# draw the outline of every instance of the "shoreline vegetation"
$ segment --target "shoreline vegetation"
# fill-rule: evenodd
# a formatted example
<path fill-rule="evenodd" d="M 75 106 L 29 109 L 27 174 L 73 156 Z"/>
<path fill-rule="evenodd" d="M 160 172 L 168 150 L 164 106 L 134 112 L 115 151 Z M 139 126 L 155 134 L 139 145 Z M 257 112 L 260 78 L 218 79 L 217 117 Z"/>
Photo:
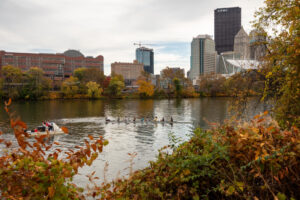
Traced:
<path fill-rule="evenodd" d="M 43 76 L 44 73 L 42 69 L 35 67 L 30 68 L 27 72 L 22 72 L 19 68 L 12 66 L 5 66 L 1 69 L 0 88 L 0 96 L 2 99 L 25 100 L 43 100 L 66 99 L 161 99 L 184 98 L 213 97 L 238 97 L 243 95 L 252 96 L 262 96 L 263 92 L 265 78 L 261 72 L 257 70 L 250 70 L 238 73 L 226 79 L 222 76 L 217 74 L 210 74 L 202 76 L 197 88 L 192 85 L 191 81 L 185 78 L 183 74 L 172 75 L 168 76 L 168 68 L 165 69 L 165 74 L 161 80 L 168 83 L 166 88 L 154 87 L 148 78 L 148 74 L 144 73 L 137 82 L 137 88 L 125 88 L 123 77 L 120 75 L 113 74 L 112 77 L 107 77 L 99 70 L 95 68 L 88 69 L 84 68 L 75 69 L 73 76 L 63 81 L 55 81 Z"/>
<path fill-rule="evenodd" d="M 263 43 L 267 49 L 267 53 L 258 72 L 248 71 L 243 74 L 238 75 L 232 85 L 237 85 L 231 89 L 238 98 L 236 107 L 247 105 L 247 98 L 253 94 L 253 86 L 258 85 L 250 81 L 253 74 L 257 74 L 263 86 L 262 93 L 264 100 L 271 100 L 275 103 L 271 117 L 265 112 L 246 122 L 233 119 L 221 125 L 211 124 L 211 129 L 207 130 L 196 129 L 190 140 L 181 144 L 168 146 L 160 150 L 156 161 L 151 161 L 149 167 L 135 172 L 131 172 L 128 178 L 118 179 L 109 183 L 104 180 L 103 184 L 96 184 L 99 178 L 94 176 L 95 172 L 88 175 L 91 185 L 86 188 L 81 188 L 72 182 L 73 178 L 78 172 L 79 168 L 92 165 L 93 161 L 99 156 L 107 142 L 103 137 L 95 138 L 90 135 L 83 146 L 76 146 L 74 150 L 63 151 L 58 147 L 59 143 L 55 142 L 50 142 L 47 136 L 35 137 L 33 141 L 27 140 L 29 136 L 24 131 L 28 126 L 10 111 L 11 99 L 4 104 L 18 145 L 14 151 L 10 148 L 13 143 L 2 138 L 0 132 L 0 144 L 6 148 L 0 158 L 0 197 L 6 199 L 84 199 L 88 198 L 101 199 L 250 199 L 294 200 L 300 199 L 300 105 L 299 101 L 300 97 L 300 50 L 300 24 L 299 20 L 300 12 L 298 0 L 265 0 L 265 6 L 255 13 L 256 19 L 253 26 L 260 31 L 270 29 L 270 33 L 259 31 L 267 39 Z M 74 95 L 86 87 L 89 95 L 95 96 L 102 94 L 114 97 L 120 97 L 124 84 L 118 75 L 112 76 L 106 90 L 101 91 L 101 87 L 93 83 L 87 84 L 93 79 L 88 79 L 84 85 L 73 85 L 79 81 L 81 76 L 76 75 L 62 84 L 62 90 L 65 94 Z M 141 80 L 139 94 L 142 97 L 154 95 L 154 88 L 145 80 Z M 7 89 L 14 94 L 24 94 L 16 84 L 4 84 Z M 174 93 L 177 97 L 184 91 L 178 81 L 173 79 Z M 26 76 L 28 81 L 25 85 L 29 92 L 34 92 L 30 86 L 38 83 L 37 79 Z M 170 148 L 173 153 L 167 153 Z M 275 23 L 280 29 L 276 30 Z M 206 79 L 209 84 L 211 79 Z M 19 78 L 24 76 L 19 74 Z"/>

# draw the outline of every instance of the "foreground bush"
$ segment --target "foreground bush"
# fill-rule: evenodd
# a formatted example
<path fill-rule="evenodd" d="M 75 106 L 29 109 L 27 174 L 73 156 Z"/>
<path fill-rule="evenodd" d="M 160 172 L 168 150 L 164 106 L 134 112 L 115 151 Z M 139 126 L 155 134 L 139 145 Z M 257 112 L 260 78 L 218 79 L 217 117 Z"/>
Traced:
<path fill-rule="evenodd" d="M 206 131 L 197 129 L 190 141 L 186 142 L 181 145 L 170 155 L 161 150 L 157 162 L 151 162 L 149 168 L 135 172 L 129 179 L 114 181 L 112 189 L 110 184 L 98 189 L 101 194 L 103 199 L 210 199 L 300 199 L 299 189 L 300 187 L 300 141 L 299 130 L 294 127 L 289 130 L 281 130 L 276 122 L 265 116 L 256 116 L 251 122 L 234 125 L 228 124 Z"/>
<path fill-rule="evenodd" d="M 12 143 L 1 138 L 0 139 L 0 143 L 4 144 L 7 148 L 0 156 L 0 198 L 3 199 L 84 199 L 83 193 L 83 189 L 76 186 L 72 181 L 73 177 L 78 173 L 78 169 L 86 165 L 91 165 L 98 156 L 98 153 L 102 152 L 103 146 L 108 142 L 104 141 L 102 137 L 95 139 L 91 136 L 89 136 L 91 141 L 85 141 L 85 147 L 74 147 L 79 150 L 69 150 L 64 152 L 58 147 L 59 143 L 49 141 L 49 135 L 36 136 L 33 141 L 28 139 L 30 136 L 23 130 L 27 128 L 26 124 L 19 119 L 14 117 L 9 110 L 8 106 L 10 105 L 11 101 L 8 101 L 5 108 L 10 118 L 10 123 L 18 143 L 18 148 L 10 148 Z M 67 133 L 67 128 L 62 129 Z"/>

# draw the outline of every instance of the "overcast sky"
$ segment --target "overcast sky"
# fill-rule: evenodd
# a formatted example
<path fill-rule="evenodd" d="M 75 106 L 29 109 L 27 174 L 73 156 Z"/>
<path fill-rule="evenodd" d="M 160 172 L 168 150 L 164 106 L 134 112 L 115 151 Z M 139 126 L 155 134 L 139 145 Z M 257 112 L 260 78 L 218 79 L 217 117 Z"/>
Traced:
<path fill-rule="evenodd" d="M 132 62 L 135 58 L 135 49 L 134 42 L 140 42 L 153 45 L 145 45 L 154 49 L 155 75 L 166 66 L 175 67 L 182 67 L 189 71 L 190 45 L 192 38 L 200 34 L 214 35 L 214 9 L 225 7 L 234 7 L 238 6 L 242 8 L 242 24 L 248 33 L 252 29 L 249 21 L 253 20 L 254 11 L 263 5 L 263 0 L 0 0 L 0 50 L 19 52 L 50 53 L 63 52 L 68 49 L 78 49 L 86 56 L 104 55 L 104 70 L 106 75 L 110 74 L 110 64 L 115 61 L 122 62 Z"/>

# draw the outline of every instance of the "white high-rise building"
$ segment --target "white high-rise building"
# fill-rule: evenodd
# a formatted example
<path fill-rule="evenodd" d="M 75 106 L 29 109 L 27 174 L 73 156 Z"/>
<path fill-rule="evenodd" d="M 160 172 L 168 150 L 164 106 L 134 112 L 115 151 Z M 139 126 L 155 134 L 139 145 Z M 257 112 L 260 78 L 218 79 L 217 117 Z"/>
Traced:
<path fill-rule="evenodd" d="M 194 38 L 193 39 L 191 45 L 191 63 L 191 67 L 189 75 L 189 78 L 192 80 L 199 77 L 201 75 L 213 73 L 216 73 L 216 63 L 217 53 L 215 50 L 215 43 L 213 39 L 208 35 L 200 35 Z"/>

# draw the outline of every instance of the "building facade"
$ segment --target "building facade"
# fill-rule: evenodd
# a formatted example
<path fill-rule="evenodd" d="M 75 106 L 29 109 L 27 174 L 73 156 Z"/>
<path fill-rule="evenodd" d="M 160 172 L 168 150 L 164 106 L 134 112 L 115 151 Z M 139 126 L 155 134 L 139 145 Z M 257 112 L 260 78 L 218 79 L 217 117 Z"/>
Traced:
<path fill-rule="evenodd" d="M 234 49 L 234 38 L 241 28 L 241 8 L 239 7 L 233 7 L 229 8 L 219 8 L 215 10 L 214 11 L 214 30 L 215 48 L 218 54 L 220 54 L 223 52 L 229 51 L 233 51 Z"/>
<path fill-rule="evenodd" d="M 234 39 L 234 52 L 239 55 L 240 55 L 241 58 L 246 59 L 250 59 L 250 39 L 248 35 L 242 27 L 238 33 L 236 35 Z"/>
<path fill-rule="evenodd" d="M 45 73 L 45 75 L 53 80 L 62 80 L 71 76 L 74 70 L 78 68 L 97 68 L 103 71 L 103 63 L 104 59 L 102 55 L 95 57 L 88 56 L 86 57 L 80 52 L 76 50 L 68 50 L 63 53 L 52 54 L 38 53 L 21 53 L 0 51 L 0 70 L 4 66 L 9 65 L 17 67 L 24 71 L 26 71 L 32 67 L 38 67 L 42 69 Z"/>
<path fill-rule="evenodd" d="M 249 35 L 250 35 L 250 58 L 255 60 L 259 60 L 266 55 L 266 45 L 264 44 L 266 41 L 266 37 L 263 31 L 253 30 L 252 30 Z"/>
<path fill-rule="evenodd" d="M 123 76 L 124 80 L 126 86 L 131 85 L 133 85 L 136 81 L 142 74 L 142 73 L 144 70 L 144 65 L 136 61 L 135 61 L 132 63 L 116 62 L 111 64 L 111 73 L 114 73 Z"/>
<path fill-rule="evenodd" d="M 148 72 L 149 73 L 154 74 L 154 54 L 153 49 L 151 49 L 144 47 L 140 47 L 136 49 L 136 60 L 144 65 L 144 71 Z"/>
<path fill-rule="evenodd" d="M 217 54 L 215 50 L 215 44 L 213 39 L 208 35 L 200 35 L 195 38 L 193 38 L 193 40 L 191 44 L 191 68 L 189 74 L 189 78 L 192 79 L 196 78 L 201 75 L 213 73 L 216 73 L 216 60 Z"/>

